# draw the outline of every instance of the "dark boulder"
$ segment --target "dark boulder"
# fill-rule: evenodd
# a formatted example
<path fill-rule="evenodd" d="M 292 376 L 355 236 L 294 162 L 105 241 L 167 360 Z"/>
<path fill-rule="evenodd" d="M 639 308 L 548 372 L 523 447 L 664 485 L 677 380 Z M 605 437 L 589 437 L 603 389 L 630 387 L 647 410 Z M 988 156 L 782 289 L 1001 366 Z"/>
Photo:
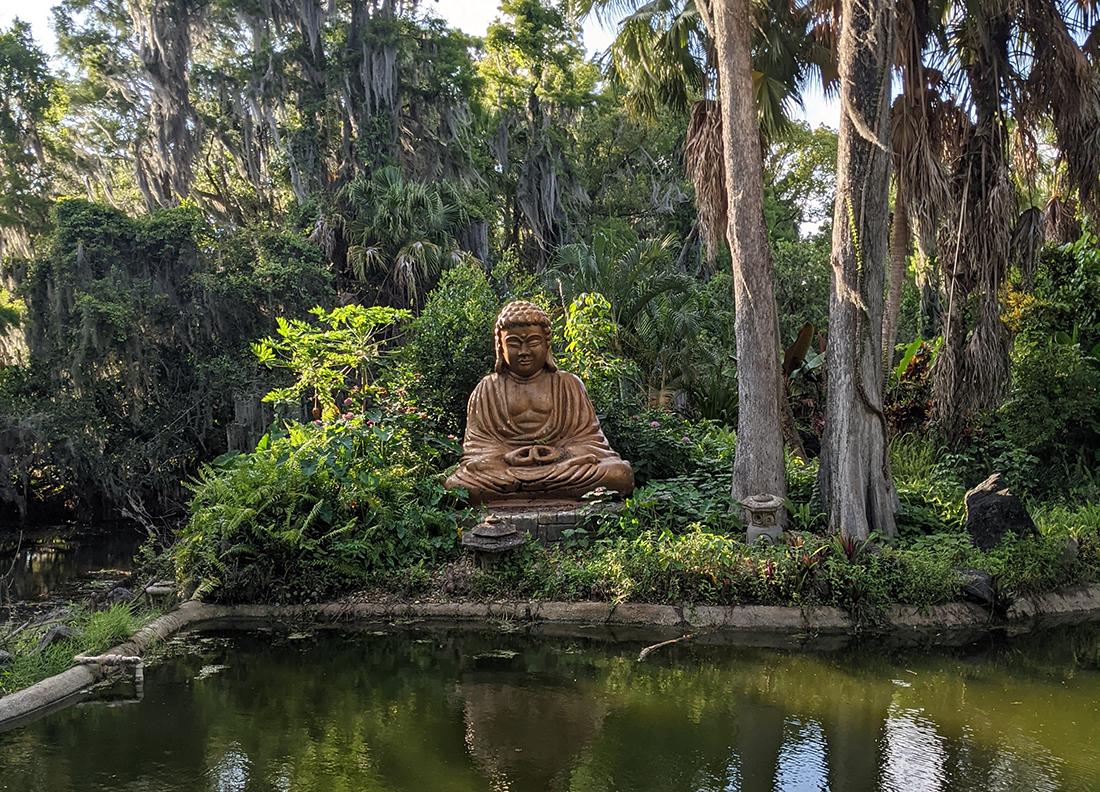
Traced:
<path fill-rule="evenodd" d="M 57 642 L 79 636 L 83 633 L 79 628 L 68 625 L 61 624 L 57 624 L 50 627 L 48 631 L 40 638 L 36 645 L 36 651 L 41 651 Z"/>
<path fill-rule="evenodd" d="M 981 570 L 966 568 L 957 568 L 953 570 L 959 575 L 962 586 L 962 593 L 969 599 L 985 606 L 992 606 L 995 598 L 992 578 L 990 574 Z"/>
<path fill-rule="evenodd" d="M 133 601 L 136 596 L 128 589 L 120 586 L 113 589 L 106 595 L 105 602 L 108 606 L 120 603 L 127 603 Z"/>
<path fill-rule="evenodd" d="M 967 521 L 966 526 L 972 542 L 978 548 L 986 550 L 996 547 L 1009 532 L 1020 538 L 1039 534 L 1036 527 L 1021 501 L 1010 491 L 1001 474 L 995 473 L 966 494 Z"/>

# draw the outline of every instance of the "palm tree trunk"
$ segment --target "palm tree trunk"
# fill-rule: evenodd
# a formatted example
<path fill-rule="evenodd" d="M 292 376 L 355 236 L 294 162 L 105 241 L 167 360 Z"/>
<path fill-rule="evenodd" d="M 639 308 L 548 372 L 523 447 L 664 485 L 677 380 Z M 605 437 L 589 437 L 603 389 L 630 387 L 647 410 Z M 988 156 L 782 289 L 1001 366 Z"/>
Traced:
<path fill-rule="evenodd" d="M 750 36 L 750 6 L 748 0 L 711 0 L 703 14 L 717 49 L 728 217 L 727 237 L 731 248 L 734 291 L 739 398 L 737 437 L 732 491 L 735 498 L 764 493 L 785 497 L 787 491 L 779 408 L 782 391 L 777 317 L 763 204 L 763 170 L 759 127 L 755 108 Z"/>
<path fill-rule="evenodd" d="M 883 322 L 883 351 L 884 379 L 888 377 L 893 366 L 894 350 L 897 334 L 899 318 L 902 286 L 906 275 L 906 262 L 909 246 L 910 235 L 907 202 L 905 193 L 900 184 L 895 200 L 889 257 L 889 265 L 885 314 Z"/>
<path fill-rule="evenodd" d="M 834 218 L 829 332 L 828 389 L 820 472 L 821 490 L 832 530 L 864 540 L 874 530 L 889 536 L 895 533 L 894 513 L 898 503 L 890 472 L 885 421 L 882 410 L 882 334 L 889 206 L 890 144 L 889 101 L 890 68 L 895 36 L 894 6 L 891 0 L 843 0 L 839 63 L 842 109 L 837 158 L 837 195 Z"/>

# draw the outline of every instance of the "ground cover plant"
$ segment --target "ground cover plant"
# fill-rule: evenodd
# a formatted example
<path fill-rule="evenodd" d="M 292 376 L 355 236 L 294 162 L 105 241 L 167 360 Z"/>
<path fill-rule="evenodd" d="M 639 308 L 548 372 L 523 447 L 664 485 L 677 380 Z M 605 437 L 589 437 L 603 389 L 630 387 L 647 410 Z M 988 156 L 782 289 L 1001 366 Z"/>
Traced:
<path fill-rule="evenodd" d="M 133 636 L 159 613 L 146 610 L 130 603 L 117 603 L 104 610 L 91 610 L 76 604 L 31 623 L 11 626 L 0 633 L 0 649 L 12 655 L 10 661 L 0 667 L 0 695 L 5 695 L 33 684 L 70 668 L 76 655 L 95 656 Z M 53 625 L 64 625 L 72 630 L 72 636 L 62 638 L 40 648 L 38 644 Z"/>

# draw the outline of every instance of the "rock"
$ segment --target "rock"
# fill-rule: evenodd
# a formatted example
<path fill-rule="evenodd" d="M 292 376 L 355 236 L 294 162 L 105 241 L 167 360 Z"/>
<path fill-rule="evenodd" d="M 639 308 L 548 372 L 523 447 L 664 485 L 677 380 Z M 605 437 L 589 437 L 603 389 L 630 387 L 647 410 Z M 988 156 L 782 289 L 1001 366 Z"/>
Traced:
<path fill-rule="evenodd" d="M 41 651 L 59 641 L 81 636 L 82 629 L 73 626 L 62 624 L 58 624 L 51 627 L 39 640 L 36 645 L 36 651 Z"/>
<path fill-rule="evenodd" d="M 2 668 L 13 663 L 15 659 L 13 655 L 6 651 L 0 650 L 0 668 Z"/>
<path fill-rule="evenodd" d="M 980 549 L 987 550 L 997 546 L 1009 531 L 1020 538 L 1038 534 L 1037 529 L 1022 503 L 1009 489 L 1000 473 L 995 473 L 966 494 L 967 521 L 966 527 L 973 544 Z"/>
<path fill-rule="evenodd" d="M 992 606 L 994 602 L 993 583 L 991 575 L 985 571 L 967 568 L 958 568 L 954 570 L 959 576 L 962 583 L 962 592 L 968 598 L 982 605 Z"/>
<path fill-rule="evenodd" d="M 128 589 L 120 586 L 111 590 L 106 596 L 104 601 L 108 606 L 120 603 L 127 603 L 133 601 L 136 596 Z"/>

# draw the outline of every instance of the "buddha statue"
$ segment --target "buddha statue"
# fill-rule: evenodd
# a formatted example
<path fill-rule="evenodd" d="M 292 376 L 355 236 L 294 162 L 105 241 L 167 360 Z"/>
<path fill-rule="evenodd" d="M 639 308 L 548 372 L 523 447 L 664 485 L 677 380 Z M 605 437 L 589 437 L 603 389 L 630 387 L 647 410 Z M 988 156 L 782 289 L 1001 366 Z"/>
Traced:
<path fill-rule="evenodd" d="M 518 505 L 524 502 L 574 502 L 599 487 L 626 496 L 634 490 L 633 469 L 609 447 L 582 381 L 574 375 L 557 369 L 552 356 L 549 318 L 540 307 L 525 301 L 514 301 L 504 306 L 495 323 L 495 370 L 480 381 L 469 398 L 462 457 L 457 470 L 446 481 L 447 488 L 463 487 L 468 491 L 470 504 Z"/>

